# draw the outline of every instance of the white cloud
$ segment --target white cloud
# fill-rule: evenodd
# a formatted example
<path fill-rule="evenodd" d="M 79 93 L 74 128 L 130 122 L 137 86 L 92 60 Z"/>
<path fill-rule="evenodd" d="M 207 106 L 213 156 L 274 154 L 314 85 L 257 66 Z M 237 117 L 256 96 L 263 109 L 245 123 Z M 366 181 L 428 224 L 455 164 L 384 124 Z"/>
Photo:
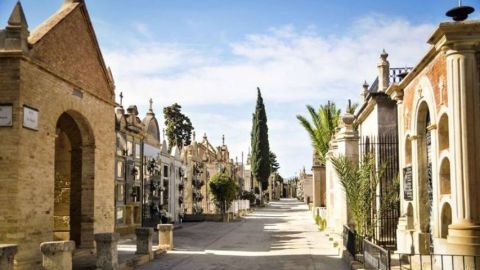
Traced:
<path fill-rule="evenodd" d="M 126 48 L 106 52 L 104 56 L 113 69 L 118 91 L 123 91 L 129 103 L 145 105 L 150 97 L 163 105 L 177 102 L 195 114 L 190 116 L 197 130 L 205 130 L 220 141 L 221 134 L 226 133 L 233 156 L 240 155 L 240 151 L 247 151 L 249 143 L 251 114 L 256 96 L 256 87 L 261 86 L 269 116 L 271 145 L 278 154 L 284 175 L 291 175 L 304 164 L 309 168 L 311 151 L 309 139 L 293 117 L 298 113 L 298 105 L 309 103 L 315 105 L 330 99 L 342 106 L 347 98 L 358 98 L 363 80 L 372 81 L 376 75 L 376 62 L 383 47 L 389 52 L 391 66 L 399 67 L 416 65 L 427 48 L 426 41 L 433 29 L 433 25 L 413 25 L 406 20 L 374 14 L 358 20 L 342 33 L 326 36 L 319 34 L 314 25 L 302 30 L 290 25 L 271 29 L 265 33 L 254 33 L 234 42 L 226 49 L 228 57 L 222 57 L 213 50 L 176 44 L 163 44 L 152 42 L 143 43 L 139 41 Z M 228 105 L 235 105 L 236 114 L 222 108 Z M 268 104 L 283 104 L 282 108 L 269 110 Z M 209 106 L 208 112 L 194 109 Z M 139 30 L 148 34 L 148 29 Z M 242 104 L 248 104 L 246 108 L 241 108 Z M 292 117 L 285 117 L 289 112 Z"/>

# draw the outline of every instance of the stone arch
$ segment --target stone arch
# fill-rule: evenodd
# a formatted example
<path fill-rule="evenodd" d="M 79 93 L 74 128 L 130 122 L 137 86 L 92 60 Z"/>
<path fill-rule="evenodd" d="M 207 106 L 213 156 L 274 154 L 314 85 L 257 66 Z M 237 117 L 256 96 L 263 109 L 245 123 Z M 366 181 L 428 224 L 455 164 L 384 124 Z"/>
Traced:
<path fill-rule="evenodd" d="M 448 227 L 451 223 L 452 225 L 452 211 L 451 207 L 449 203 L 444 203 L 441 213 L 441 238 L 445 238 L 446 239 L 448 235 Z"/>
<path fill-rule="evenodd" d="M 422 101 L 417 109 L 416 126 L 416 134 L 417 147 L 416 152 L 417 160 L 416 164 L 417 166 L 416 170 L 418 178 L 418 189 L 419 211 L 419 222 L 421 231 L 425 233 L 431 233 L 431 226 L 432 204 L 433 202 L 432 197 L 433 193 L 431 172 L 432 170 L 431 166 L 432 162 L 431 134 L 428 127 L 431 125 L 431 118 L 430 109 L 426 101 Z"/>
<path fill-rule="evenodd" d="M 89 248 L 93 246 L 94 196 L 94 155 L 95 141 L 92 129 L 87 119 L 82 115 L 75 111 L 66 111 L 61 114 L 56 123 L 56 131 L 54 165 L 55 174 L 54 175 L 54 227 L 53 231 L 55 240 L 74 240 L 77 246 Z"/>
<path fill-rule="evenodd" d="M 447 156 L 442 158 L 440 165 L 439 177 L 440 181 L 440 194 L 442 195 L 451 194 L 451 185 L 450 162 Z"/>
<path fill-rule="evenodd" d="M 449 148 L 449 134 L 448 121 L 448 117 L 447 113 L 442 113 L 438 121 L 438 126 L 437 124 L 438 130 L 438 138 L 439 152 L 450 149 Z"/>

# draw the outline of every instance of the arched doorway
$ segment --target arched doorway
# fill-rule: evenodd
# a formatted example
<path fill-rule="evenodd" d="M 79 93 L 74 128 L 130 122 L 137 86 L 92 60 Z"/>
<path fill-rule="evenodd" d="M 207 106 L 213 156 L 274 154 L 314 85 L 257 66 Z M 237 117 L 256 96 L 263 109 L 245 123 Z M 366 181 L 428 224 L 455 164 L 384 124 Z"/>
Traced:
<path fill-rule="evenodd" d="M 93 135 L 86 119 L 78 113 L 72 112 L 65 112 L 59 118 L 56 125 L 55 154 L 54 169 L 55 167 L 54 204 L 54 227 L 53 231 L 55 240 L 73 240 L 78 247 L 93 247 L 94 181 L 94 146 Z"/>
<path fill-rule="evenodd" d="M 417 120 L 417 154 L 418 160 L 417 160 L 419 192 L 419 220 L 421 232 L 430 235 L 428 244 L 430 248 L 430 252 L 433 253 L 433 247 L 432 228 L 431 224 L 433 196 L 432 179 L 432 143 L 430 126 L 431 124 L 429 109 L 427 103 L 424 102 L 419 106 Z"/>

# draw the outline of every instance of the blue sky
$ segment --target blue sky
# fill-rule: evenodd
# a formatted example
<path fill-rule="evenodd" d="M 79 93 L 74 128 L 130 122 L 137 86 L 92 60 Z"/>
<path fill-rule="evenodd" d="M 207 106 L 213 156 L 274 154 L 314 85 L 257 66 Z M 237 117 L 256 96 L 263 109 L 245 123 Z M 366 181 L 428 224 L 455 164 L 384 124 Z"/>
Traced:
<path fill-rule="evenodd" d="M 426 41 L 439 22 L 449 20 L 443 14 L 457 3 L 453 0 L 390 1 L 380 0 L 338 0 L 334 1 L 312 0 L 241 0 L 234 1 L 216 0 L 189 1 L 153 0 L 103 0 L 99 1 L 87 0 L 87 4 L 107 65 L 111 66 L 117 84 L 117 93 L 123 91 L 127 105 L 136 104 L 142 112 L 146 111 L 149 97 L 153 98 L 157 115 L 161 117 L 161 108 L 174 102 L 180 103 L 196 128 L 199 140 L 205 131 L 213 145 L 221 144 L 221 137 L 224 133 L 233 158 L 248 150 L 251 115 L 255 106 L 256 86 L 262 87 L 269 121 L 271 148 L 279 157 L 283 177 L 292 176 L 304 166 L 311 167 L 311 147 L 308 137 L 296 121 L 295 114 L 305 114 L 305 104 L 319 105 L 331 99 L 343 108 L 349 99 L 358 101 L 363 80 L 372 81 L 376 75 L 376 62 L 383 47 L 389 52 L 392 66 L 414 66 L 428 48 Z M 23 0 L 22 2 L 31 30 L 60 7 L 63 0 Z M 4 26 L 16 0 L 0 0 L 0 24 Z M 463 3 L 480 9 L 480 0 L 470 0 Z"/>

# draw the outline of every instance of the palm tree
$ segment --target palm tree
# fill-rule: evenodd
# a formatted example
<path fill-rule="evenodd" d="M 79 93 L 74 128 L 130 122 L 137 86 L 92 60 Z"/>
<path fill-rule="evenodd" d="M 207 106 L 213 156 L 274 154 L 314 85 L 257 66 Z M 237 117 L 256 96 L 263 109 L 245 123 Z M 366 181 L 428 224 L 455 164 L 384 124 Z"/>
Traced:
<path fill-rule="evenodd" d="M 321 105 L 317 112 L 311 105 L 307 105 L 307 109 L 310 115 L 311 121 L 310 121 L 305 117 L 297 114 L 297 118 L 302 126 L 303 126 L 308 133 L 311 139 L 314 150 L 318 155 L 320 160 L 320 164 L 325 164 L 326 154 L 329 149 L 329 143 L 331 139 L 335 132 L 335 130 L 338 126 L 341 112 L 336 106 L 334 102 L 328 101 L 326 105 Z"/>
<path fill-rule="evenodd" d="M 353 103 L 353 105 L 350 99 L 348 101 L 347 110 L 346 108 L 346 113 L 353 114 L 354 114 L 359 105 L 358 103 Z"/>
<path fill-rule="evenodd" d="M 378 171 L 377 169 L 374 156 L 370 154 L 365 154 L 359 164 L 354 163 L 344 156 L 332 157 L 331 161 L 338 175 L 341 185 L 345 191 L 347 207 L 352 216 L 357 233 L 363 236 L 372 236 L 372 213 L 374 210 L 376 198 L 376 192 L 377 186 L 385 170 L 386 163 L 382 163 Z"/>

